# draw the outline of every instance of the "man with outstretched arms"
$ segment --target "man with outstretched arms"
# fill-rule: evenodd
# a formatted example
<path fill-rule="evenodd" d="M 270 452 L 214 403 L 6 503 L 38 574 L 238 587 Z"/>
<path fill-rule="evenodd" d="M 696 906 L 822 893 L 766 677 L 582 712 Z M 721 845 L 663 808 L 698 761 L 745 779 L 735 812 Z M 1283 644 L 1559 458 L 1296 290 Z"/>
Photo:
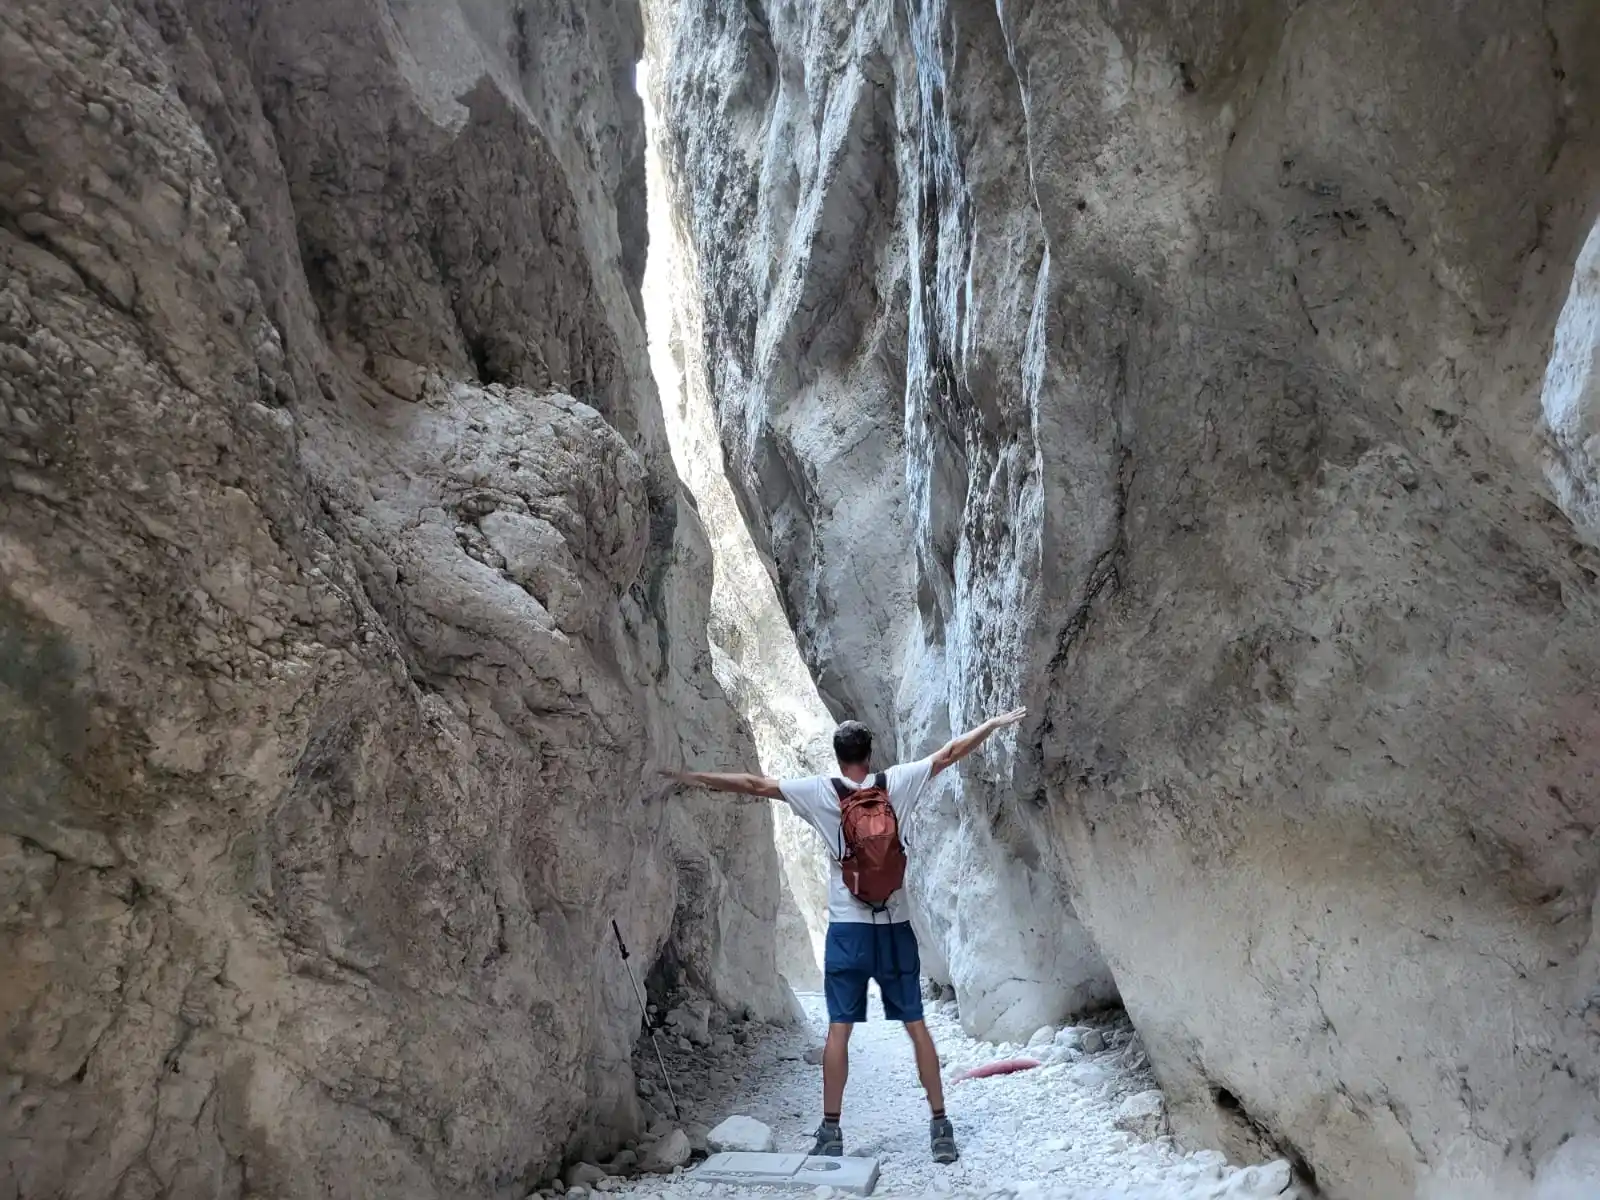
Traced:
<path fill-rule="evenodd" d="M 887 1019 L 904 1022 L 931 1111 L 931 1149 L 935 1162 L 950 1163 L 959 1157 L 951 1121 L 946 1117 L 937 1051 L 923 1017 L 918 949 L 904 890 L 906 859 L 899 829 L 934 777 L 974 751 L 995 731 L 1020 722 L 1027 710 L 1019 708 L 984 723 L 947 743 L 929 757 L 872 772 L 872 735 L 864 725 L 850 720 L 839 726 L 833 740 L 840 774 L 782 781 L 761 775 L 673 771 L 662 772 L 682 784 L 784 801 L 824 839 L 832 857 L 824 970 L 829 1027 L 823 1061 L 823 1113 L 812 1154 L 842 1156 L 841 1108 L 848 1072 L 848 1045 L 853 1025 L 866 1020 L 868 980 L 877 981 Z"/>

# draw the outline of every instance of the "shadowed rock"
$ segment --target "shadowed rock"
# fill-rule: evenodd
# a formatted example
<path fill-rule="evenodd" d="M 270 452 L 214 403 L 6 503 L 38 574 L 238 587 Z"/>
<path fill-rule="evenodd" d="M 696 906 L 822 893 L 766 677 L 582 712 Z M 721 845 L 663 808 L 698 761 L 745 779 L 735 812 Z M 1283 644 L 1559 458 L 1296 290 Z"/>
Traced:
<path fill-rule="evenodd" d="M 790 1010 L 770 953 L 777 870 L 766 812 L 687 798 L 650 804 L 653 768 L 672 761 L 747 761 L 754 747 L 714 679 L 706 639 L 710 549 L 672 474 L 639 320 L 644 221 L 642 112 L 630 78 L 642 39 L 634 7 L 461 3 L 22 0 L 0 12 L 0 914 L 0 1059 L 7 1083 L 0 1192 L 34 1196 L 490 1196 L 539 1179 L 574 1151 L 607 1149 L 638 1126 L 629 1058 L 639 1013 L 608 925 L 617 918 L 643 972 L 663 949 L 681 975 L 719 1002 L 778 1019 Z"/>

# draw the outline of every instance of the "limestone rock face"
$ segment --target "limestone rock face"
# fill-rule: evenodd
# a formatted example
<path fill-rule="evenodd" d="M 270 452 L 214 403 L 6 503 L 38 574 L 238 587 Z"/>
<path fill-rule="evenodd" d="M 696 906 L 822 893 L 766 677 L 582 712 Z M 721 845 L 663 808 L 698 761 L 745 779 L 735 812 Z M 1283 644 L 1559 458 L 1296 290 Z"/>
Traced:
<path fill-rule="evenodd" d="M 705 634 L 711 584 L 709 544 L 672 471 L 639 319 L 644 238 L 642 117 L 631 79 L 643 29 L 628 3 L 573 8 L 530 2 L 23 0 L 0 11 L 0 954 L 0 1195 L 458 1197 L 520 1194 L 572 1152 L 613 1143 L 638 1123 L 628 1056 L 639 1014 L 609 927 L 617 919 L 642 975 L 660 955 L 716 1002 L 775 1019 L 790 1009 L 770 951 L 778 872 L 765 810 L 661 798 L 653 768 L 672 762 L 746 760 L 755 748 L 716 682 Z"/>
<path fill-rule="evenodd" d="M 661 394 L 666 426 L 674 456 L 710 538 L 716 566 L 710 631 L 716 677 L 754 734 L 761 769 L 777 778 L 797 778 L 837 770 L 830 737 L 835 726 L 801 658 L 777 594 L 771 566 L 758 553 L 725 472 L 715 407 L 707 391 L 698 308 L 675 303 L 685 279 L 693 279 L 692 252 L 672 220 L 660 145 L 663 132 L 658 115 L 647 102 L 646 118 L 653 129 L 647 171 L 652 238 L 644 291 L 653 375 Z M 775 836 L 784 882 L 779 914 L 777 957 L 780 969 L 795 985 L 820 990 L 823 937 L 826 928 L 829 857 L 817 833 L 781 802 L 772 803 Z"/>
<path fill-rule="evenodd" d="M 1119 993 L 1138 1025 L 1180 1131 L 1239 1149 L 1266 1138 L 1336 1198 L 1409 1197 L 1416 1182 L 1532 1173 L 1563 1141 L 1596 1123 L 1600 947 L 1592 936 L 1600 797 L 1594 250 L 1574 269 L 1594 215 L 1600 16 L 1581 0 L 1434 0 L 1412 5 L 1041 0 L 990 7 L 926 1 L 752 7 L 732 0 L 658 0 L 647 10 L 672 193 L 700 286 L 681 292 L 735 488 L 829 707 L 876 724 L 905 756 L 994 711 L 1026 702 L 1030 719 L 954 777 L 910 832 L 928 960 L 956 984 L 968 1029 L 1010 1039 Z"/>
<path fill-rule="evenodd" d="M 931 752 L 952 733 L 946 644 L 918 609 L 933 597 L 916 567 L 916 489 L 951 486 L 949 464 L 935 463 L 936 481 L 908 476 L 905 398 L 909 304 L 902 172 L 912 171 L 898 110 L 909 100 L 890 85 L 890 64 L 903 52 L 891 5 L 866 5 L 849 14 L 826 8 L 815 22 L 784 8 L 766 14 L 772 28 L 748 26 L 743 12 L 708 4 L 651 7 L 652 88 L 666 124 L 667 189 L 689 244 L 680 252 L 687 274 L 699 276 L 705 298 L 678 288 L 685 404 L 714 403 L 741 505 L 752 515 L 759 550 L 775 564 L 784 603 L 821 696 L 837 718 L 862 718 L 875 728 L 882 763 Z M 947 775 L 907 827 L 925 972 L 961 991 L 963 1023 L 975 1035 L 1021 1041 L 1042 1023 L 1116 999 L 1114 983 L 1065 896 L 1006 825 L 959 799 L 961 784 Z M 707 72 L 707 64 L 725 60 L 732 77 Z M 986 785 L 969 774 L 967 792 Z"/>

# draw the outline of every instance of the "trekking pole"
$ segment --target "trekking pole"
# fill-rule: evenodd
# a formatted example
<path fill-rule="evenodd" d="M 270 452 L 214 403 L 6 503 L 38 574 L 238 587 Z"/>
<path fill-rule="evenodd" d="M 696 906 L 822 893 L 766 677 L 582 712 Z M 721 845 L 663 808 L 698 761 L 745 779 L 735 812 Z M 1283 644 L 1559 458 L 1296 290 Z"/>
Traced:
<path fill-rule="evenodd" d="M 670 1080 L 659 1045 L 654 1025 L 650 1018 L 644 994 L 628 962 L 630 956 L 617 923 L 614 918 L 611 923 L 619 951 L 640 1006 L 642 1019 L 646 1030 L 650 1036 L 675 1117 L 681 1121 L 682 1117 Z"/>

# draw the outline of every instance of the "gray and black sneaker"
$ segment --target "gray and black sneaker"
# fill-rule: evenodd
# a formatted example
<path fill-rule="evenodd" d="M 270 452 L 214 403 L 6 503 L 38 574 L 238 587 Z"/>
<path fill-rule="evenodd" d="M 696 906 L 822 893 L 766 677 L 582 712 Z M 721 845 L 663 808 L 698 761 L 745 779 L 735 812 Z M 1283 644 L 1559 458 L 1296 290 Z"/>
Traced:
<path fill-rule="evenodd" d="M 841 1126 L 837 1123 L 823 1120 L 816 1132 L 814 1145 L 811 1151 L 811 1156 L 841 1157 L 843 1153 L 843 1140 Z"/>
<path fill-rule="evenodd" d="M 959 1156 L 952 1123 L 948 1118 L 935 1118 L 930 1121 L 931 1148 L 933 1161 L 940 1164 L 949 1164 L 958 1160 Z"/>

